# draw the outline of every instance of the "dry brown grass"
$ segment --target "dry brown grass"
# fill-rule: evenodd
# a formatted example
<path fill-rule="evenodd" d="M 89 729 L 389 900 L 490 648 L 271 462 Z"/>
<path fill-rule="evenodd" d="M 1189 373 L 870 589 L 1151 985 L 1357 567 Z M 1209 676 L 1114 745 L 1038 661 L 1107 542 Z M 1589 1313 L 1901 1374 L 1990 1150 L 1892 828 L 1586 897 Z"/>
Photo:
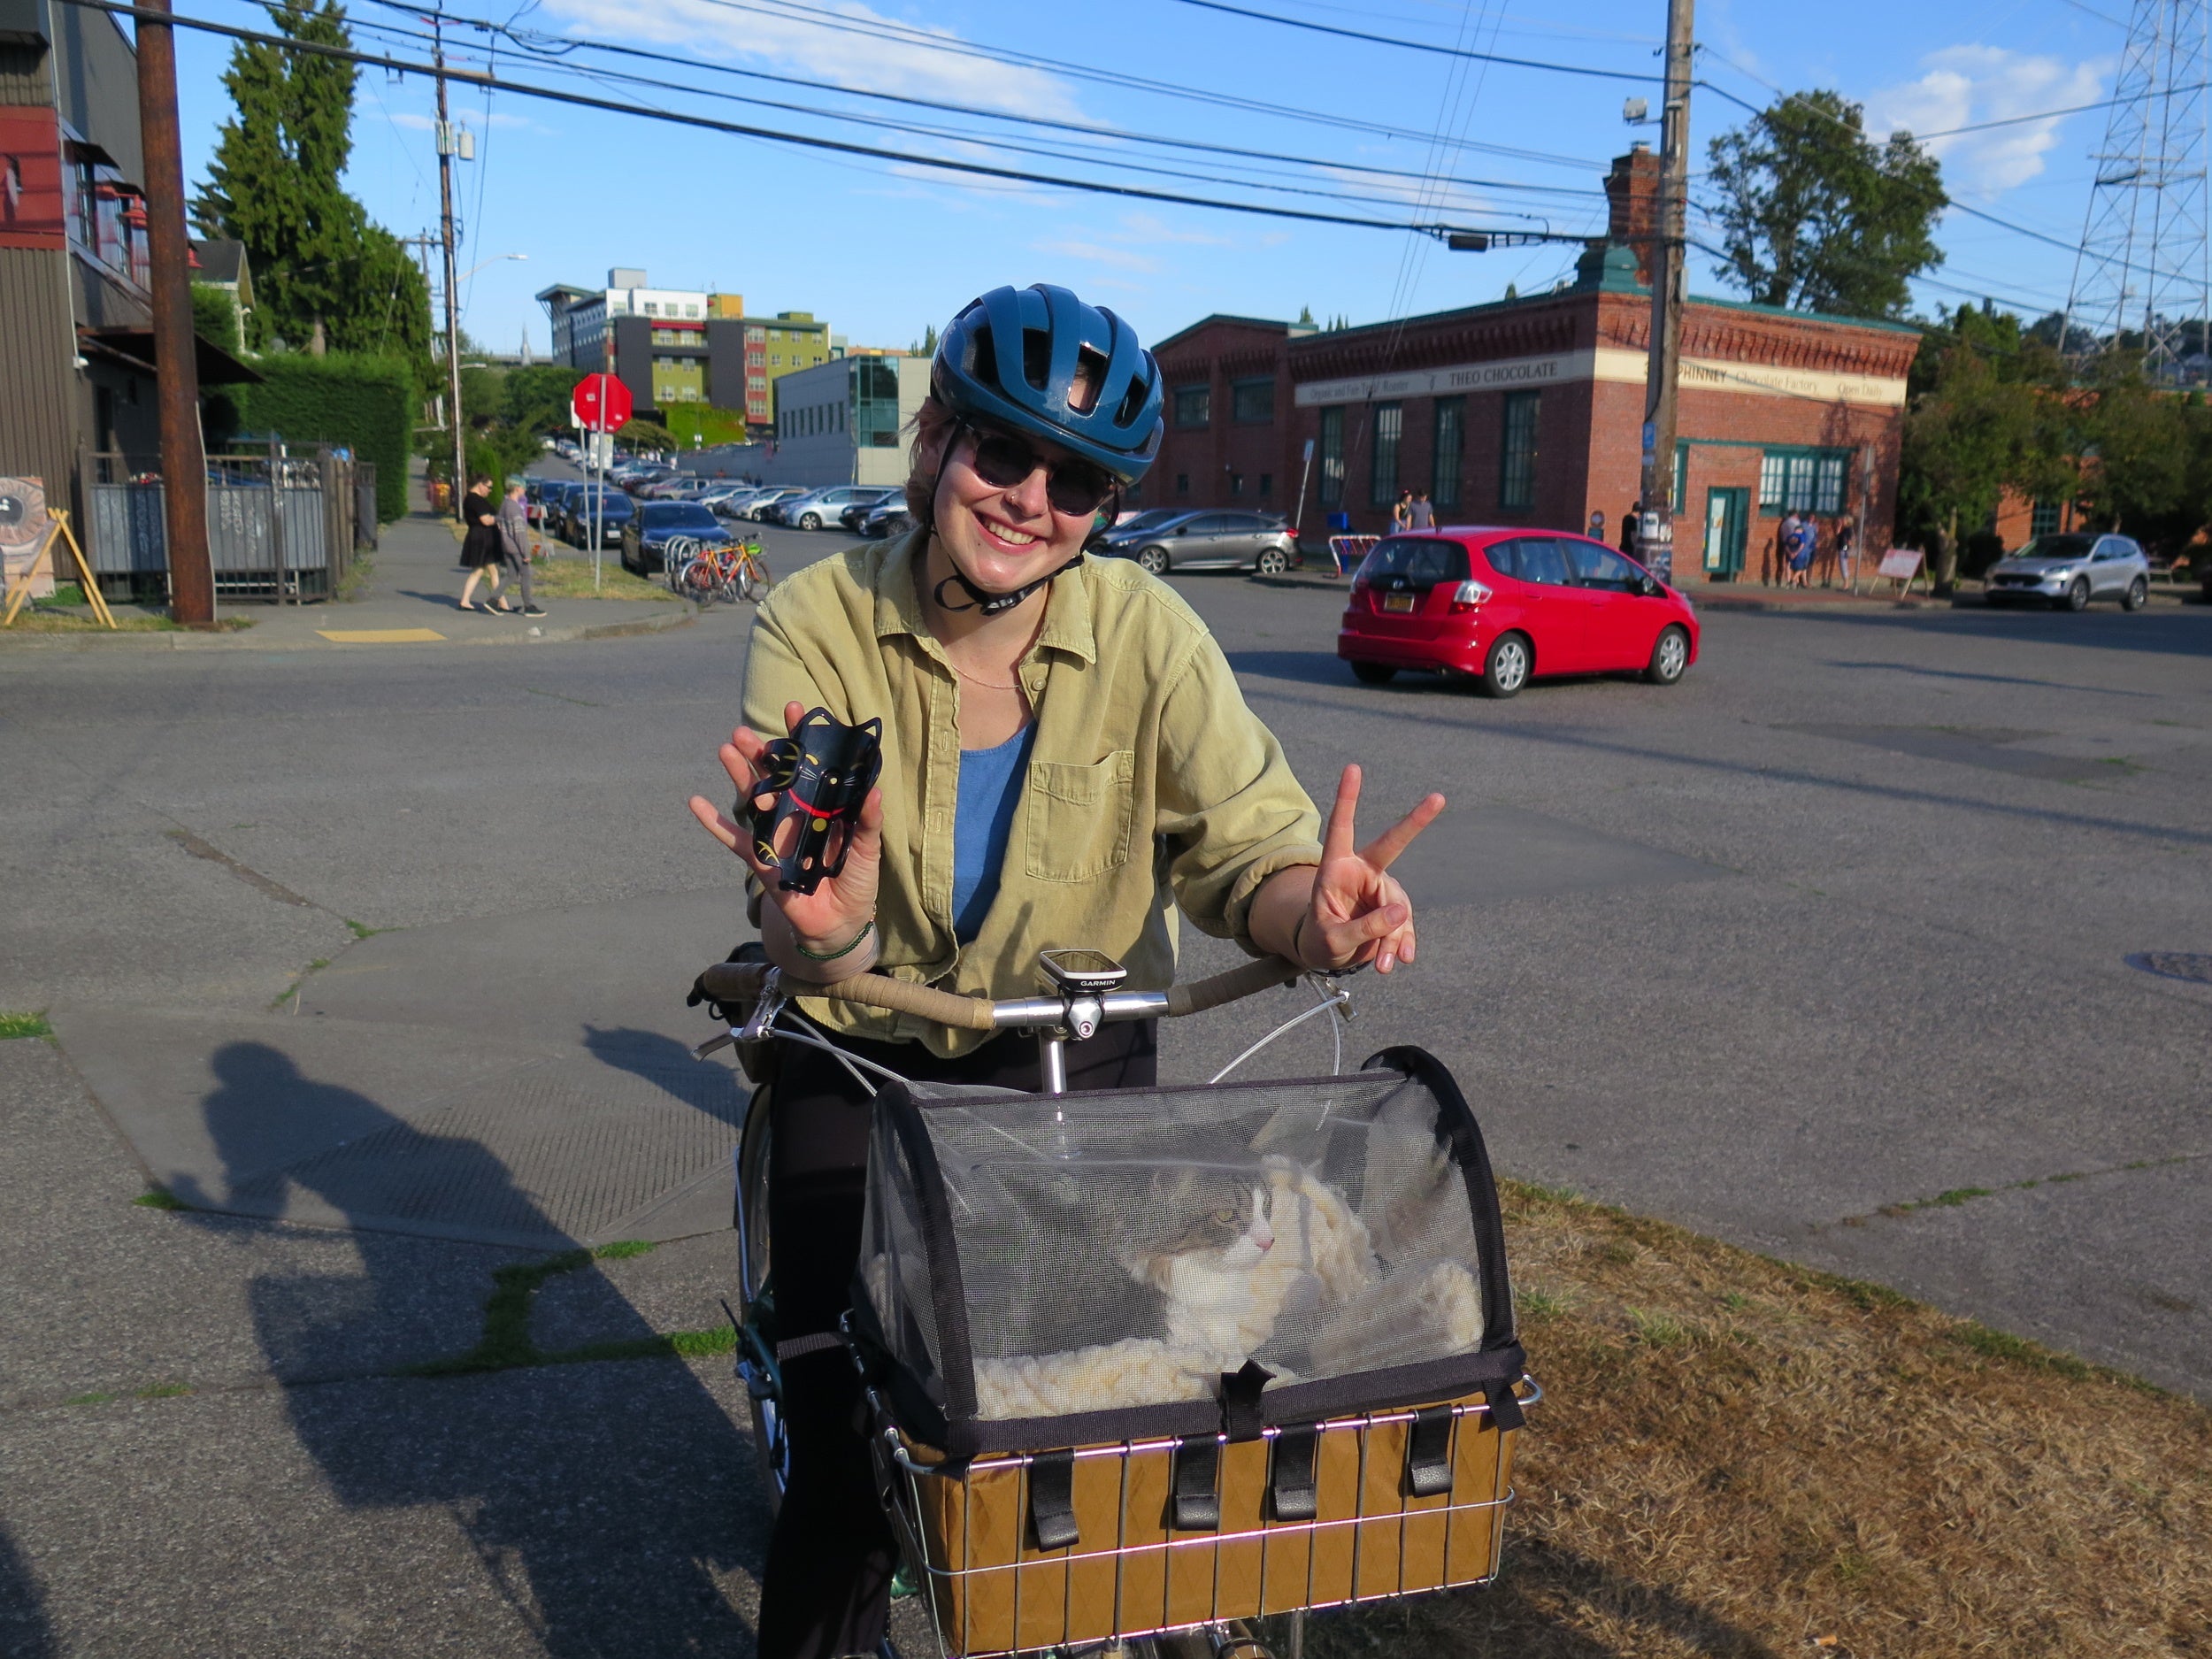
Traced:
<path fill-rule="evenodd" d="M 1518 1186 L 1505 1195 L 1524 1339 L 1547 1396 L 1521 1441 L 1503 1571 L 1494 1586 L 1391 1606 L 1314 1616 L 1306 1647 L 1314 1659 L 1380 1653 L 1488 1659 L 1755 1659 L 1947 1655 L 2212 1655 L 2212 1413 L 2195 1404 L 1871 1287 L 1780 1264 L 1664 1225 Z"/>

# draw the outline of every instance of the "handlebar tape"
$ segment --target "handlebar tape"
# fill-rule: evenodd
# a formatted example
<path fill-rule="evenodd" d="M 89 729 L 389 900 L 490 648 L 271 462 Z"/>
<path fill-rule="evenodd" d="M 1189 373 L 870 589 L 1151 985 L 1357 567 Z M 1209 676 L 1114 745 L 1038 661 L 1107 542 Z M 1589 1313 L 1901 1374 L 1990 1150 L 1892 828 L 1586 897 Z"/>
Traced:
<path fill-rule="evenodd" d="M 952 1028 L 987 1031 L 996 1030 L 990 1002 L 868 972 L 821 987 L 787 979 L 786 988 L 793 994 L 825 997 L 910 1015 Z M 1166 993 L 1166 1014 L 1172 1018 L 1201 1012 L 1295 979 L 1302 970 L 1280 959 L 1266 957 L 1190 984 L 1171 987 Z M 710 965 L 701 977 L 707 994 L 720 1002 L 741 1002 L 757 995 L 766 970 L 762 964 L 726 963 Z"/>

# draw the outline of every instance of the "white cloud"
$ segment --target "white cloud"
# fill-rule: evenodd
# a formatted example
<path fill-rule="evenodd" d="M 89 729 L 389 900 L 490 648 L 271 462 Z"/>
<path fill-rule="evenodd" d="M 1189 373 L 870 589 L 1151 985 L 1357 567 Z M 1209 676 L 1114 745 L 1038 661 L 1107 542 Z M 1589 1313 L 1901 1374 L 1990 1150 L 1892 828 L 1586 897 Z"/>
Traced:
<path fill-rule="evenodd" d="M 850 1 L 826 6 L 859 25 L 887 27 L 909 37 L 896 41 L 803 17 L 737 11 L 703 0 L 664 0 L 643 8 L 622 0 L 550 0 L 549 10 L 580 34 L 630 43 L 664 46 L 692 56 L 761 60 L 846 87 L 933 97 L 1024 114 L 1071 118 L 1081 116 L 1067 82 L 1047 73 L 962 55 L 911 37 L 918 35 L 958 42 L 951 31 L 904 22 Z"/>
<path fill-rule="evenodd" d="M 1033 251 L 1100 265 L 1110 268 L 1142 273 L 1156 273 L 1161 267 L 1158 261 L 1134 250 L 1077 240 L 1061 240 L 1034 242 L 1030 245 Z"/>
<path fill-rule="evenodd" d="M 1869 131 L 1878 136 L 1901 127 L 1916 133 L 1941 132 L 1962 126 L 2094 102 L 2100 96 L 2106 64 L 2013 52 L 2002 47 L 1965 43 L 1924 56 L 1920 79 L 1876 94 L 1869 102 Z M 1955 194 L 1989 198 L 2029 181 L 2044 173 L 2047 155 L 2057 143 L 2061 116 L 1931 140 L 1926 147 L 1944 163 L 1947 185 Z"/>

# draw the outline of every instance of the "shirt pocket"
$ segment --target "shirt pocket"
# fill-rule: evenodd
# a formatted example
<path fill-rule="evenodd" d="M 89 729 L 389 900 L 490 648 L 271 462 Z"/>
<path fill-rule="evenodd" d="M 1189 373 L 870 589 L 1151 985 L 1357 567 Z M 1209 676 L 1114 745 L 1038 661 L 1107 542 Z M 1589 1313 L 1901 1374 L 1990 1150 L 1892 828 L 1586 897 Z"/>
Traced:
<path fill-rule="evenodd" d="M 1133 750 L 1120 750 L 1090 764 L 1033 760 L 1029 766 L 1025 803 L 1026 874 L 1032 879 L 1056 882 L 1084 882 L 1124 865 L 1128 857 L 1133 813 Z"/>

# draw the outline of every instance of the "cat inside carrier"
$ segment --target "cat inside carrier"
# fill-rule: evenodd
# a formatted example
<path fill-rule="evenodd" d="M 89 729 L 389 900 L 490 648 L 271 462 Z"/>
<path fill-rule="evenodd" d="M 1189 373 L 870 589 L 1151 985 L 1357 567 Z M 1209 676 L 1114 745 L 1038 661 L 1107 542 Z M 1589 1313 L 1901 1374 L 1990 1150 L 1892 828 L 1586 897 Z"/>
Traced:
<path fill-rule="evenodd" d="M 1006 1652 L 1476 1582 L 1494 1573 L 1524 1386 L 1493 1175 L 1476 1122 L 1446 1068 L 1423 1050 L 1401 1047 L 1341 1077 L 1039 1096 L 887 1087 L 875 1102 L 867 1211 L 851 1327 L 878 1419 L 879 1473 L 949 1654 Z"/>

